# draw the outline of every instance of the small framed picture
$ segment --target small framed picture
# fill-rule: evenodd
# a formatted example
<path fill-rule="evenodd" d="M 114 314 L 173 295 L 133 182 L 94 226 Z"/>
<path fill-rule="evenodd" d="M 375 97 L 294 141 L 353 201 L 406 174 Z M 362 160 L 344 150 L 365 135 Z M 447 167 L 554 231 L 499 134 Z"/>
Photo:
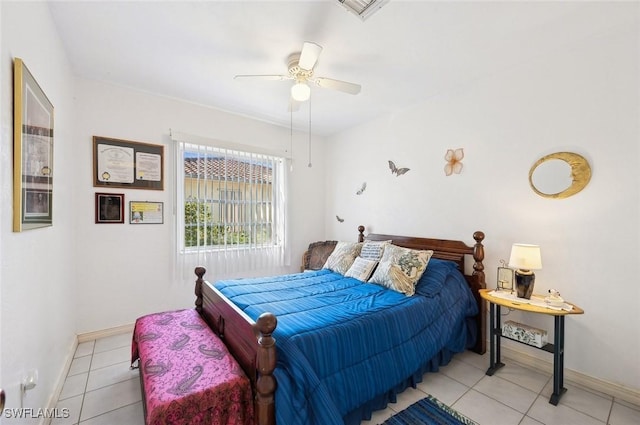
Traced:
<path fill-rule="evenodd" d="M 163 224 L 163 202 L 137 201 L 129 201 L 129 224 Z"/>
<path fill-rule="evenodd" d="M 497 267 L 497 290 L 509 291 L 512 292 L 514 284 L 514 270 L 510 268 L 506 267 Z"/>
<path fill-rule="evenodd" d="M 95 223 L 124 223 L 124 194 L 104 193 L 95 193 Z"/>

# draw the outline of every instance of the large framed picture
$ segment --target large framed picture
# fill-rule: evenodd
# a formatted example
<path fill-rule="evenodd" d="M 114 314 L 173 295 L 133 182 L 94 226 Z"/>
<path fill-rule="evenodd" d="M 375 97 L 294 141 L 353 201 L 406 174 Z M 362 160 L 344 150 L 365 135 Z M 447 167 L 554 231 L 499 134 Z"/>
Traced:
<path fill-rule="evenodd" d="M 124 194 L 106 193 L 95 193 L 95 223 L 124 223 Z"/>
<path fill-rule="evenodd" d="M 103 137 L 93 136 L 93 171 L 94 187 L 108 187 L 155 190 L 163 190 L 164 176 L 164 146 Z"/>
<path fill-rule="evenodd" d="M 13 207 L 13 231 L 18 232 L 52 225 L 53 191 L 53 157 L 54 107 L 20 58 L 14 58 L 14 180 Z"/>

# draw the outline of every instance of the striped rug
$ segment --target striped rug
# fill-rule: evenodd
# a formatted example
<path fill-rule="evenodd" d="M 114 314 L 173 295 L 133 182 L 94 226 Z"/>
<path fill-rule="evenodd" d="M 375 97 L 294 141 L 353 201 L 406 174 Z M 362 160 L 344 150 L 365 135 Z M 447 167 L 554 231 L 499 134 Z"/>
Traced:
<path fill-rule="evenodd" d="M 447 406 L 435 398 L 429 395 L 425 398 L 417 402 L 385 421 L 382 425 L 478 425 L 477 423 L 457 412 L 453 409 Z"/>

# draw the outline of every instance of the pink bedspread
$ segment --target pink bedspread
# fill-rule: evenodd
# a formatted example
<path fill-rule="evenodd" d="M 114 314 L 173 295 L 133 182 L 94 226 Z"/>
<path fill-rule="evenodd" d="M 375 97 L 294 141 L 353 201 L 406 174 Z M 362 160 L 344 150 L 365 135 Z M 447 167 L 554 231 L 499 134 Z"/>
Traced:
<path fill-rule="evenodd" d="M 132 364 L 139 358 L 146 400 L 146 425 L 188 425 L 198 424 L 221 425 L 253 425 L 253 401 L 249 380 L 222 342 L 211 330 L 195 310 L 189 309 L 148 315 L 137 319 L 133 333 L 132 352 Z"/>

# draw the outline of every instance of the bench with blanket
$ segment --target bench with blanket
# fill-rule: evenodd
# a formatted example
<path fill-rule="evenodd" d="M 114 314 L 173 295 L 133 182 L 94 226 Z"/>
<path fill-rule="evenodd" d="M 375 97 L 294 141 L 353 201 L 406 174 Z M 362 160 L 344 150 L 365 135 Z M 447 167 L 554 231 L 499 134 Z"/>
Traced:
<path fill-rule="evenodd" d="M 132 365 L 138 360 L 146 425 L 165 425 L 200 424 L 223 425 L 248 425 L 254 423 L 254 404 L 250 382 L 224 344 L 213 332 L 194 308 L 146 315 L 137 319 L 133 333 L 132 350 Z"/>

